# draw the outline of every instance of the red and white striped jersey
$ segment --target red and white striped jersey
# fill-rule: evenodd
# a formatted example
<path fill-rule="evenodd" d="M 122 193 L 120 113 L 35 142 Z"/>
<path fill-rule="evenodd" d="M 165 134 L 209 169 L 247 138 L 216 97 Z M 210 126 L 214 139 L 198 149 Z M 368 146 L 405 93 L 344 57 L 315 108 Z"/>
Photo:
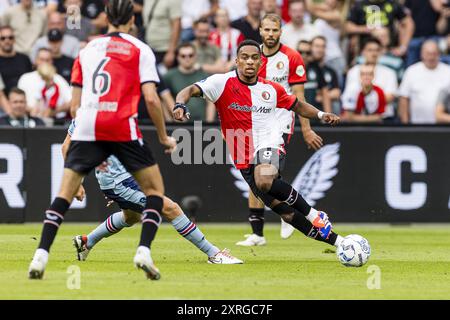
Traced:
<path fill-rule="evenodd" d="M 248 167 L 257 151 L 263 148 L 274 148 L 284 151 L 281 130 L 275 116 L 275 108 L 281 108 L 289 110 L 295 105 L 297 100 L 295 96 L 289 95 L 281 85 L 259 77 L 256 83 L 251 85 L 243 83 L 238 77 L 236 71 L 223 74 L 216 74 L 195 84 L 202 90 L 202 96 L 208 99 L 214 103 L 218 112 L 222 131 L 233 160 L 237 169 L 244 169 Z"/>
<path fill-rule="evenodd" d="M 291 86 L 297 84 L 302 84 L 306 82 L 306 71 L 304 63 L 300 53 L 282 44 L 279 49 L 275 54 L 268 56 L 262 55 L 262 65 L 258 74 L 259 76 L 282 85 L 289 94 L 292 94 Z M 292 134 L 294 127 L 294 121 L 295 117 L 293 112 L 280 109 L 281 110 L 276 110 L 276 114 L 277 118 L 280 122 L 282 129 L 284 133 Z"/>
<path fill-rule="evenodd" d="M 245 40 L 244 35 L 237 29 L 233 28 L 229 28 L 227 32 L 221 32 L 217 29 L 211 32 L 209 37 L 209 41 L 220 48 L 222 58 L 226 61 L 229 61 L 235 58 L 238 45 Z"/>
<path fill-rule="evenodd" d="M 160 83 L 155 64 L 155 57 L 149 46 L 137 39 L 127 34 L 121 33 L 112 33 L 92 40 L 80 53 L 73 65 L 71 81 L 72 85 L 82 87 L 81 105 L 77 112 L 76 119 L 77 126 L 72 137 L 73 141 L 131 141 L 141 139 L 142 135 L 137 125 L 138 104 L 141 94 L 141 84 L 148 82 Z"/>

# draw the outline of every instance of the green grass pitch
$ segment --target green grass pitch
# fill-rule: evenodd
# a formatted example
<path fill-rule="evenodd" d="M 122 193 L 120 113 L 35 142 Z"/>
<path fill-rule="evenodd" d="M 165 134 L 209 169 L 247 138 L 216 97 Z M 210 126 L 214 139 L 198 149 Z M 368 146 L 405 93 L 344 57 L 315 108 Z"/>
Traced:
<path fill-rule="evenodd" d="M 235 246 L 235 242 L 242 239 L 244 233 L 250 231 L 246 224 L 198 224 L 208 239 L 221 248 L 230 248 L 233 254 L 245 261 L 245 265 L 211 265 L 206 263 L 206 256 L 175 232 L 169 224 L 162 224 L 152 248 L 152 255 L 163 276 L 160 281 L 151 281 L 146 279 L 143 272 L 134 268 L 132 262 L 140 231 L 139 225 L 128 229 L 99 243 L 85 262 L 77 262 L 71 240 L 74 235 L 90 231 L 95 224 L 66 224 L 62 226 L 52 250 L 49 263 L 43 281 L 27 280 L 27 269 L 42 229 L 40 224 L 10 225 L 0 225 L 0 299 L 450 299 L 450 225 L 389 226 L 385 225 L 336 225 L 335 230 L 342 234 L 358 233 L 366 237 L 372 246 L 372 255 L 368 263 L 360 268 L 348 268 L 339 264 L 335 254 L 326 252 L 328 245 L 308 239 L 297 231 L 288 241 L 279 238 L 279 224 L 267 224 L 266 231 L 267 246 L 247 248 Z M 80 268 L 80 289 L 69 289 L 67 285 L 73 275 L 67 269 L 74 265 Z M 367 282 L 374 284 L 374 273 L 368 273 L 369 267 L 375 265 L 380 269 L 380 289 L 368 289 Z"/>

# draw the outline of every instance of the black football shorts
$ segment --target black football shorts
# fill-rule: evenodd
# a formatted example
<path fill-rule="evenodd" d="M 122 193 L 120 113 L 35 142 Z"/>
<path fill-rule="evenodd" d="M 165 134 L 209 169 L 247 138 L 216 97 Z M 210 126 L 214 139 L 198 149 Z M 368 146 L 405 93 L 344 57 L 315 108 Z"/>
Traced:
<path fill-rule="evenodd" d="M 65 163 L 65 168 L 69 168 L 75 171 L 86 175 L 93 169 L 99 165 L 111 155 L 115 155 L 124 166 L 128 172 L 132 173 L 145 168 L 155 165 L 156 163 L 151 151 L 146 143 L 138 140 L 126 142 L 98 141 L 71 141 L 67 156 Z"/>

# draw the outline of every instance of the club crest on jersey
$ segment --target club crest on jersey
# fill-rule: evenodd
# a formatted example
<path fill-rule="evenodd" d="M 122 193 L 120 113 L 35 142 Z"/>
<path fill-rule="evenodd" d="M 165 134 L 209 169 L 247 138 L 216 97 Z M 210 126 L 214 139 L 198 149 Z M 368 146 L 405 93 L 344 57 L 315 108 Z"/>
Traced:
<path fill-rule="evenodd" d="M 269 97 L 271 97 L 269 92 L 265 91 L 263 91 L 262 94 L 262 98 L 267 101 L 271 98 Z"/>
<path fill-rule="evenodd" d="M 303 77 L 305 74 L 305 69 L 303 65 L 299 65 L 296 69 L 296 74 L 301 77 Z"/>
<path fill-rule="evenodd" d="M 276 64 L 276 68 L 280 70 L 284 68 L 284 63 L 281 61 L 280 61 Z"/>

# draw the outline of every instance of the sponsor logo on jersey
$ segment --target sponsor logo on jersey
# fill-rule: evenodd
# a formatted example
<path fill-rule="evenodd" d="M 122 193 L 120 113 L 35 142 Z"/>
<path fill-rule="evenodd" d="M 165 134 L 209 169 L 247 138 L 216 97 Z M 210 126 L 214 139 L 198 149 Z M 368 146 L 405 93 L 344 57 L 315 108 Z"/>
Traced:
<path fill-rule="evenodd" d="M 271 97 L 269 92 L 265 91 L 263 91 L 262 94 L 262 98 L 267 101 L 271 98 L 269 97 Z"/>
<path fill-rule="evenodd" d="M 296 69 L 296 74 L 301 77 L 303 77 L 305 74 L 305 69 L 303 65 L 299 65 Z"/>
<path fill-rule="evenodd" d="M 286 76 L 288 75 L 285 75 L 281 77 L 274 77 L 273 76 L 272 81 L 279 83 L 282 83 L 286 81 L 288 77 Z"/>
<path fill-rule="evenodd" d="M 236 103 L 232 103 L 232 104 L 228 106 L 228 109 L 232 109 L 234 110 L 246 112 L 265 113 L 270 113 L 272 110 L 272 108 L 269 108 L 261 106 L 245 106 L 247 105 L 242 106 Z"/>
<path fill-rule="evenodd" d="M 284 63 L 281 61 L 280 61 L 276 64 L 276 68 L 280 70 L 284 68 Z"/>

